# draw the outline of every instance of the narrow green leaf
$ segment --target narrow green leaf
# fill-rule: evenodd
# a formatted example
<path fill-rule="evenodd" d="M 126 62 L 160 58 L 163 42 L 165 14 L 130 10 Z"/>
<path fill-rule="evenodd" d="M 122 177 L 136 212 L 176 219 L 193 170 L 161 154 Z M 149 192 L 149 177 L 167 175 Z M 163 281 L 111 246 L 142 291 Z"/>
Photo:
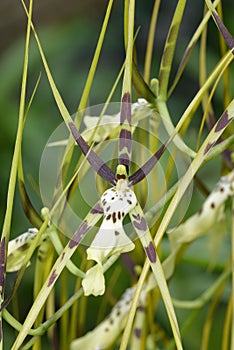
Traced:
<path fill-rule="evenodd" d="M 32 11 L 33 3 L 34 2 L 30 1 L 29 8 L 29 20 L 27 26 L 25 45 L 24 59 L 22 81 L 19 112 L 18 123 L 14 152 L 12 160 L 9 182 L 8 189 L 6 211 L 3 226 L 1 238 L 1 249 L 2 247 L 1 256 L 0 281 L 0 297 L 1 305 L 4 298 L 4 292 L 6 263 L 5 258 L 7 255 L 7 247 L 10 235 L 12 215 L 14 199 L 16 183 L 17 173 L 17 168 L 22 140 L 23 129 L 24 123 L 25 107 L 26 93 L 26 86 L 28 67 L 28 57 L 30 37 L 30 22 L 32 15 Z M 2 312 L 0 312 L 0 349 L 4 348 L 3 347 L 3 342 L 2 319 Z"/>
<path fill-rule="evenodd" d="M 172 64 L 176 45 L 178 35 L 180 26 L 186 3 L 186 0 L 179 0 L 172 20 L 166 41 L 163 54 L 161 61 L 159 76 L 159 95 L 161 100 L 166 101 L 167 97 L 167 92 L 170 74 L 172 68 Z"/>
<path fill-rule="evenodd" d="M 42 221 L 41 217 L 34 207 L 29 197 L 25 184 L 23 169 L 21 152 L 20 154 L 18 168 L 18 183 L 21 200 L 24 212 L 26 216 L 30 222 L 34 227 L 39 228 L 41 225 L 43 221 Z"/>
<path fill-rule="evenodd" d="M 84 110 L 86 107 L 89 95 L 93 81 L 100 55 L 105 36 L 112 8 L 113 2 L 113 0 L 109 0 L 109 2 L 106 11 L 105 16 L 102 27 L 99 37 L 97 45 L 92 62 L 86 82 L 81 99 L 79 104 L 78 111 L 78 112 Z"/>
<path fill-rule="evenodd" d="M 144 98 L 150 103 L 154 106 L 156 107 L 156 97 L 155 95 L 149 86 L 145 81 L 142 76 L 138 68 L 134 62 L 132 67 L 133 71 L 132 72 L 133 76 L 132 77 L 134 86 L 138 94 L 143 98 Z"/>
<path fill-rule="evenodd" d="M 207 12 L 206 14 L 197 28 L 192 37 L 188 45 L 182 58 L 173 82 L 169 90 L 168 95 L 169 96 L 171 95 L 177 85 L 182 74 L 185 68 L 191 54 L 200 36 L 202 35 L 204 28 L 206 25 L 211 16 L 211 12 Z M 216 7 L 220 1 L 221 0 L 215 0 L 214 3 L 214 7 Z"/>
<path fill-rule="evenodd" d="M 232 226 L 231 239 L 231 243 L 232 259 L 232 263 L 234 260 L 234 197 L 232 200 Z M 233 264 L 232 266 L 232 290 L 231 294 L 232 302 L 232 314 L 231 329 L 234 329 L 234 301 L 234 273 Z M 234 345 L 234 333 L 232 330 L 231 339 L 231 346 L 233 349 Z"/>
<path fill-rule="evenodd" d="M 151 62 L 152 62 L 153 46 L 155 37 L 154 33 L 155 33 L 156 26 L 158 17 L 160 4 L 160 0 L 155 0 L 151 18 L 149 31 L 147 43 L 146 54 L 145 59 L 144 74 L 144 78 L 147 83 L 149 83 L 150 78 Z"/>

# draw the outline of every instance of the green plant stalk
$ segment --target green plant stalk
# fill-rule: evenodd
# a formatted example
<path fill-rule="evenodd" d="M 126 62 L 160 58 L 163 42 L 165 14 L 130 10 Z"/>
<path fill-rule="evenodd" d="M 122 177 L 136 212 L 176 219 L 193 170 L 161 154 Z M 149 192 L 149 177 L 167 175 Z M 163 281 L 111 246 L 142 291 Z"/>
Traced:
<path fill-rule="evenodd" d="M 20 153 L 18 163 L 18 181 L 19 191 L 24 212 L 28 219 L 34 227 L 39 228 L 41 225 L 43 221 L 38 213 L 32 204 L 28 195 L 25 184 L 23 168 L 22 159 L 22 148 L 21 146 Z M 41 75 L 40 73 L 39 76 L 37 80 L 31 96 L 26 110 L 24 116 L 24 123 L 26 122 L 29 111 L 34 99 L 40 81 Z"/>
<path fill-rule="evenodd" d="M 202 337 L 201 342 L 201 350 L 208 350 L 209 345 L 209 341 L 211 333 L 212 323 L 214 320 L 214 314 L 220 300 L 224 287 L 224 285 L 221 285 L 219 289 L 216 292 L 213 299 L 208 311 L 205 323 L 204 324 Z"/>
<path fill-rule="evenodd" d="M 229 70 L 227 70 L 224 75 L 223 77 L 224 87 L 223 100 L 224 102 L 223 107 L 226 108 L 226 106 L 230 103 L 231 99 L 230 88 Z M 224 56 L 227 50 L 226 44 L 224 39 L 221 33 L 219 33 L 219 37 L 220 51 L 222 56 Z M 222 2 L 220 2 L 217 7 L 217 10 L 219 14 L 221 19 L 222 19 L 223 15 L 222 17 L 223 10 L 222 12 Z"/>
<path fill-rule="evenodd" d="M 146 259 L 144 266 L 144 267 L 140 276 L 137 283 L 137 287 L 135 291 L 133 301 L 132 299 L 131 305 L 126 322 L 126 326 L 125 326 L 119 350 L 126 350 L 127 348 L 129 338 L 130 339 L 132 328 L 133 323 L 138 305 L 138 304 L 142 289 L 144 285 L 150 266 L 148 259 Z"/>
<path fill-rule="evenodd" d="M 234 133 L 233 135 L 225 139 L 225 140 L 218 144 L 210 150 L 209 154 L 206 159 L 205 161 L 208 161 L 214 158 L 219 155 L 223 152 L 234 143 Z"/>
<path fill-rule="evenodd" d="M 231 331 L 231 349 L 234 349 L 234 197 L 232 200 L 232 231 L 231 235 L 232 253 L 232 290 L 231 295 L 232 293 L 232 314 Z"/>
<path fill-rule="evenodd" d="M 77 333 L 77 329 L 81 330 L 78 332 L 82 333 L 83 329 L 82 330 L 82 326 L 84 323 L 84 319 L 82 319 L 81 314 L 80 306 L 81 302 L 78 302 L 78 299 L 72 306 L 70 316 L 70 322 L 71 324 L 69 332 L 69 345 L 76 337 Z M 74 292 L 77 292 L 81 287 L 81 279 L 77 279 L 76 282 L 75 289 L 74 287 Z M 83 270 L 85 270 L 87 265 L 87 260 L 82 258 L 80 268 Z M 83 253 L 83 257 L 84 255 L 86 253 Z M 85 273 L 84 276 L 85 278 Z"/>
<path fill-rule="evenodd" d="M 102 298 L 101 302 L 100 300 L 100 305 L 98 313 L 96 319 L 96 323 L 97 325 L 102 322 L 103 318 L 103 315 L 107 313 L 109 304 L 111 304 L 111 306 L 114 306 L 118 301 L 118 299 L 112 296 L 115 294 L 115 287 L 121 277 L 122 271 L 122 266 L 118 265 L 115 265 L 113 269 L 113 273 L 109 280 L 108 279 L 107 291 L 108 295 L 112 295 L 111 300 L 108 300 L 108 298 Z"/>
<path fill-rule="evenodd" d="M 61 242 L 55 228 L 51 227 L 50 228 L 49 237 L 58 255 L 60 255 L 62 252 L 64 248 L 64 247 Z M 69 261 L 66 267 L 70 273 L 78 277 L 84 278 L 85 277 L 85 273 L 80 269 L 71 261 Z"/>
<path fill-rule="evenodd" d="M 206 63 L 206 59 L 207 39 L 207 25 L 205 25 L 201 36 L 201 40 L 199 56 L 199 82 L 200 88 L 203 86 L 207 78 Z M 208 103 L 208 98 L 209 100 L 208 94 L 208 90 L 203 96 L 202 100 L 203 116 L 201 122 L 197 141 L 197 145 L 196 149 L 200 148 L 199 147 L 200 142 L 203 129 L 205 124 L 206 118 L 208 113 L 213 114 L 212 105 Z"/>
<path fill-rule="evenodd" d="M 113 0 L 109 0 L 102 27 L 98 40 L 97 45 L 92 62 L 86 82 L 82 95 L 77 112 L 79 112 L 78 113 L 86 108 L 89 95 L 92 85 L 95 73 L 96 73 L 97 66 L 99 59 L 101 51 L 105 36 L 106 31 L 110 16 L 112 8 L 113 2 Z"/>
<path fill-rule="evenodd" d="M 230 50 L 220 61 L 215 68 L 211 73 L 204 84 L 197 93 L 184 112 L 175 128 L 174 127 L 171 121 L 170 115 L 167 108 L 166 103 L 159 98 L 157 102 L 159 111 L 160 113 L 167 122 L 165 125 L 171 135 L 172 129 L 178 132 L 182 128 L 183 124 L 190 122 L 191 117 L 197 109 L 204 94 L 210 86 L 218 74 L 222 71 L 223 67 L 231 63 L 234 58 Z M 195 152 L 189 148 L 184 142 L 177 137 L 176 140 L 176 146 L 183 152 L 193 157 L 195 156 Z"/>
<path fill-rule="evenodd" d="M 134 22 L 135 4 L 135 0 L 127 0 L 125 1 L 125 5 L 124 20 L 125 18 L 124 26 L 125 40 L 125 44 L 127 48 L 126 53 L 126 57 L 124 75 L 123 80 L 122 95 L 122 99 L 125 93 L 129 93 L 131 95 L 132 73 L 133 48 L 134 42 Z"/>
<path fill-rule="evenodd" d="M 34 227 L 39 228 L 41 225 L 43 221 L 40 216 L 38 212 L 37 212 L 32 203 L 26 190 L 23 168 L 22 159 L 22 154 L 20 151 L 20 154 L 18 164 L 18 185 L 23 209 L 25 214 L 30 222 Z"/>
<path fill-rule="evenodd" d="M 7 197 L 7 203 L 2 232 L 1 239 L 1 243 L 5 243 L 3 247 L 5 258 L 7 255 L 7 247 L 9 240 L 11 228 L 12 213 L 16 183 L 17 173 L 17 168 L 20 152 L 22 140 L 24 121 L 24 115 L 26 95 L 26 84 L 28 68 L 28 57 L 30 37 L 30 20 L 27 26 L 25 45 L 24 59 L 22 81 L 20 101 L 19 112 L 18 125 L 16 137 L 15 145 L 10 174 L 8 190 Z M 4 288 L 5 280 L 6 260 L 3 260 L 1 268 L 3 274 L 0 289 L 0 299 L 1 305 L 4 298 Z M 2 319 L 2 311 L 0 314 L 0 349 L 4 348 L 3 347 Z M 31 2 L 29 8 L 29 19 L 31 19 L 32 15 L 33 2 Z"/>
<path fill-rule="evenodd" d="M 24 60 L 22 81 L 20 101 L 18 125 L 16 139 L 14 152 L 13 156 L 11 169 L 9 183 L 7 199 L 7 207 L 4 220 L 1 239 L 6 238 L 6 247 L 9 240 L 11 227 L 12 211 L 14 199 L 15 190 L 17 174 L 17 169 L 18 161 L 20 154 L 22 140 L 24 121 L 24 113 L 26 94 L 26 84 L 28 64 L 28 52 L 30 36 L 30 27 L 28 24 L 27 30 L 25 46 L 25 53 Z M 30 4 L 29 14 L 29 18 L 31 18 L 32 12 L 32 4 Z"/>
<path fill-rule="evenodd" d="M 184 324 L 183 322 L 181 333 L 182 333 L 182 337 L 187 332 L 189 328 L 191 328 L 192 325 L 196 319 L 199 315 L 199 310 L 193 310 L 189 315 L 185 322 Z M 173 340 L 172 340 L 166 350 L 174 350 L 174 344 Z"/>
<path fill-rule="evenodd" d="M 61 330 L 59 335 L 60 343 L 61 348 L 65 350 L 68 349 L 69 345 L 67 340 L 67 336 L 69 331 L 69 310 L 65 310 L 65 311 L 62 315 L 60 321 Z M 67 286 L 68 280 L 67 271 L 68 270 L 64 269 L 61 274 L 59 282 L 60 288 L 60 298 L 59 296 L 60 307 L 65 304 L 67 299 L 68 299 L 68 293 Z"/>
<path fill-rule="evenodd" d="M 198 136 L 197 147 L 198 148 L 201 137 L 203 126 L 205 121 L 207 117 L 208 114 L 213 112 L 211 101 L 214 95 L 218 85 L 225 73 L 228 68 L 229 64 L 229 62 L 226 62 L 226 63 L 223 67 L 216 80 L 209 95 L 206 93 L 204 96 L 203 104 L 204 112 Z"/>
<path fill-rule="evenodd" d="M 79 304 L 78 300 L 72 305 L 70 315 L 70 321 L 69 340 L 69 344 L 76 338 L 78 326 L 79 318 L 81 318 L 77 315 L 79 315 Z M 75 288 L 74 289 L 74 293 L 76 293 L 81 287 L 81 279 L 77 279 L 76 282 Z M 83 263 L 82 267 L 84 267 L 84 259 L 81 264 Z"/>
<path fill-rule="evenodd" d="M 145 79 L 146 83 L 149 83 L 150 77 L 150 73 L 152 58 L 153 49 L 154 39 L 154 35 L 157 23 L 158 14 L 160 5 L 160 0 L 155 0 L 153 11 L 151 19 L 149 32 L 147 44 L 145 59 L 144 74 L 144 81 Z"/>
<path fill-rule="evenodd" d="M 54 325 L 57 320 L 60 319 L 64 312 L 70 308 L 76 300 L 80 298 L 83 294 L 83 290 L 79 289 L 76 293 L 75 292 L 60 309 L 55 312 L 51 318 L 47 320 L 38 327 L 38 328 L 29 330 L 28 334 L 37 337 L 43 335 L 50 327 Z M 4 309 L 3 312 L 4 319 L 15 329 L 20 332 L 22 329 L 23 325 L 12 316 L 7 310 L 8 309 Z"/>
<path fill-rule="evenodd" d="M 224 282 L 225 282 L 232 272 L 232 268 L 230 267 L 225 271 L 224 271 L 216 281 L 199 297 L 194 300 L 189 301 L 173 299 L 173 303 L 175 307 L 176 308 L 187 309 L 191 309 L 202 308 L 212 297 Z"/>
<path fill-rule="evenodd" d="M 35 274 L 36 278 L 34 280 L 34 298 L 35 298 L 40 290 L 40 289 L 49 273 L 53 260 L 53 247 L 50 241 L 48 240 L 47 240 L 43 242 L 38 251 L 37 259 L 35 269 Z M 35 328 L 39 327 L 43 320 L 45 305 L 41 310 L 35 322 L 34 328 L 35 326 Z M 33 346 L 32 350 L 40 350 L 41 348 L 41 339 L 42 338 L 38 337 L 35 342 Z"/>
<path fill-rule="evenodd" d="M 227 307 L 226 312 L 223 329 L 222 336 L 222 350 L 227 350 L 232 349 L 232 346 L 228 344 L 231 344 L 232 330 L 232 295 L 229 299 L 229 301 Z"/>
<path fill-rule="evenodd" d="M 196 43 L 201 35 L 203 31 L 204 26 L 206 26 L 206 24 L 211 16 L 211 12 L 207 12 L 191 39 L 187 47 L 183 56 L 177 72 L 173 82 L 168 92 L 168 96 L 170 96 L 174 90 L 178 83 L 183 72 L 187 62 L 189 58 Z M 215 8 L 220 1 L 221 0 L 215 0 L 213 4 Z"/>
<path fill-rule="evenodd" d="M 183 15 L 185 6 L 186 4 L 186 0 L 179 0 L 177 4 L 167 37 L 161 61 L 159 75 L 159 95 L 161 100 L 166 101 L 167 99 L 167 93 L 170 74 L 172 67 L 173 59 L 178 36 L 179 30 Z"/>

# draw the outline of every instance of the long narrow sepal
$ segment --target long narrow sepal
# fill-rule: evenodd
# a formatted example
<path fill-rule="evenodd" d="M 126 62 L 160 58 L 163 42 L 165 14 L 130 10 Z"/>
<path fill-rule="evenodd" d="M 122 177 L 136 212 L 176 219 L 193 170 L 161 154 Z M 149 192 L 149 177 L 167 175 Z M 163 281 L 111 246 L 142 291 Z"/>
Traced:
<path fill-rule="evenodd" d="M 115 180 L 115 175 L 113 171 L 108 167 L 90 147 L 85 141 L 77 129 L 74 123 L 69 121 L 68 125 L 74 138 L 76 142 L 79 146 L 83 153 L 87 158 L 87 159 L 92 167 L 100 176 L 106 180 L 111 184 L 114 185 L 116 181 Z"/>
<path fill-rule="evenodd" d="M 161 263 L 157 255 L 154 241 L 152 239 L 147 223 L 145 219 L 144 214 L 139 204 L 137 204 L 132 210 L 129 214 L 132 223 L 142 244 L 146 254 L 155 278 L 158 284 L 167 313 L 171 326 L 177 348 L 177 349 L 182 350 L 182 346 L 180 332 L 175 312 L 170 294 L 168 288 Z"/>
<path fill-rule="evenodd" d="M 206 4 L 211 12 L 216 24 L 224 39 L 227 45 L 234 55 L 234 39 L 233 37 L 224 24 L 222 20 L 218 14 L 214 6 L 210 0 L 206 0 Z"/>
<path fill-rule="evenodd" d="M 161 157 L 164 152 L 166 149 L 166 144 L 163 144 L 157 152 L 140 168 L 133 174 L 129 177 L 129 186 L 132 186 L 136 184 L 146 177 L 150 172 L 154 166 Z"/>
<path fill-rule="evenodd" d="M 121 128 L 119 136 L 119 164 L 125 165 L 127 169 L 129 169 L 131 160 L 132 147 L 131 132 L 131 111 L 130 94 L 126 92 L 123 96 L 122 100 L 120 116 L 120 122 Z"/>
<path fill-rule="evenodd" d="M 124 34 L 126 50 L 126 54 L 125 67 L 123 81 L 121 106 L 120 119 L 120 123 L 121 129 L 119 137 L 119 152 L 118 156 L 119 160 L 119 164 L 127 166 L 126 167 L 128 173 L 131 161 L 132 144 L 131 137 L 131 95 L 132 73 L 133 52 L 134 40 L 134 24 L 135 4 L 135 0 L 125 1 L 124 18 Z"/>

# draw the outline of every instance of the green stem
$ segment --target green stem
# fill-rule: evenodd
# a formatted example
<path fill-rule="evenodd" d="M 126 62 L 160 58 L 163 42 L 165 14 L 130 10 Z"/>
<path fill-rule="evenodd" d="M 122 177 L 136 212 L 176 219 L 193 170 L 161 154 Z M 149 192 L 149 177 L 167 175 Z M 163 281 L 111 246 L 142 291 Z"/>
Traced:
<path fill-rule="evenodd" d="M 232 249 L 232 323 L 231 330 L 232 328 L 231 335 L 231 349 L 234 349 L 234 267 L 233 269 L 234 265 L 234 199 L 232 199 L 232 235 L 231 239 Z"/>
<path fill-rule="evenodd" d="M 16 137 L 15 145 L 10 174 L 8 189 L 6 211 L 3 226 L 1 240 L 2 244 L 5 240 L 5 246 L 3 246 L 4 254 L 5 258 L 7 255 L 7 247 L 10 235 L 11 227 L 12 215 L 14 199 L 16 183 L 18 163 L 20 155 L 24 123 L 25 106 L 26 94 L 26 86 L 28 67 L 28 55 L 29 51 L 30 31 L 31 19 L 32 15 L 33 1 L 31 0 L 29 6 L 29 16 L 27 26 L 25 45 L 24 59 L 22 80 L 20 101 L 19 112 L 18 125 Z M 0 301 L 2 302 L 4 299 L 4 290 L 5 280 L 6 260 L 4 260 L 1 269 L 5 276 L 1 276 L 0 295 Z M 0 314 L 0 335 L 1 333 L 0 341 L 0 349 L 4 348 L 3 347 L 3 343 L 2 324 L 1 320 L 2 318 L 2 314 Z"/>
<path fill-rule="evenodd" d="M 135 0 L 130 0 L 125 2 L 125 40 L 127 48 L 126 55 L 126 59 L 124 75 L 123 82 L 122 97 L 126 92 L 131 94 L 132 72 L 133 49 L 134 41 L 134 22 L 135 4 Z"/>

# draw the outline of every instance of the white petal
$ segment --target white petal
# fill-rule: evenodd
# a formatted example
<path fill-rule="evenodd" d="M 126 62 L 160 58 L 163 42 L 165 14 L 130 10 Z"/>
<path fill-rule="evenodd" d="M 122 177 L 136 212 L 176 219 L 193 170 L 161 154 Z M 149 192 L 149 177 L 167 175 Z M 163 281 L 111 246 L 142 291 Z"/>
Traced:
<path fill-rule="evenodd" d="M 100 228 L 90 246 L 87 250 L 88 258 L 96 261 L 101 264 L 111 255 L 126 252 L 133 250 L 135 246 L 131 240 L 128 237 L 124 231 L 122 222 L 124 218 L 129 212 L 136 205 L 137 201 L 134 192 L 127 187 L 127 182 L 120 179 L 119 184 L 120 190 L 118 190 L 114 187 L 105 191 L 101 198 L 102 205 L 104 212 L 104 218 Z"/>
<path fill-rule="evenodd" d="M 102 265 L 98 264 L 97 264 L 91 268 L 86 272 L 86 276 L 85 277 L 82 281 L 82 285 L 84 290 L 84 295 L 88 296 L 89 295 L 95 295 L 93 296 L 103 295 L 105 290 L 105 280 L 104 278 Z"/>
<path fill-rule="evenodd" d="M 87 258 L 96 261 L 101 265 L 110 255 L 123 253 L 128 252 L 134 249 L 135 247 L 134 243 L 128 238 L 123 229 L 124 228 L 109 229 L 101 228 L 106 225 L 104 221 L 100 229 L 96 235 L 91 245 L 87 250 Z"/>

